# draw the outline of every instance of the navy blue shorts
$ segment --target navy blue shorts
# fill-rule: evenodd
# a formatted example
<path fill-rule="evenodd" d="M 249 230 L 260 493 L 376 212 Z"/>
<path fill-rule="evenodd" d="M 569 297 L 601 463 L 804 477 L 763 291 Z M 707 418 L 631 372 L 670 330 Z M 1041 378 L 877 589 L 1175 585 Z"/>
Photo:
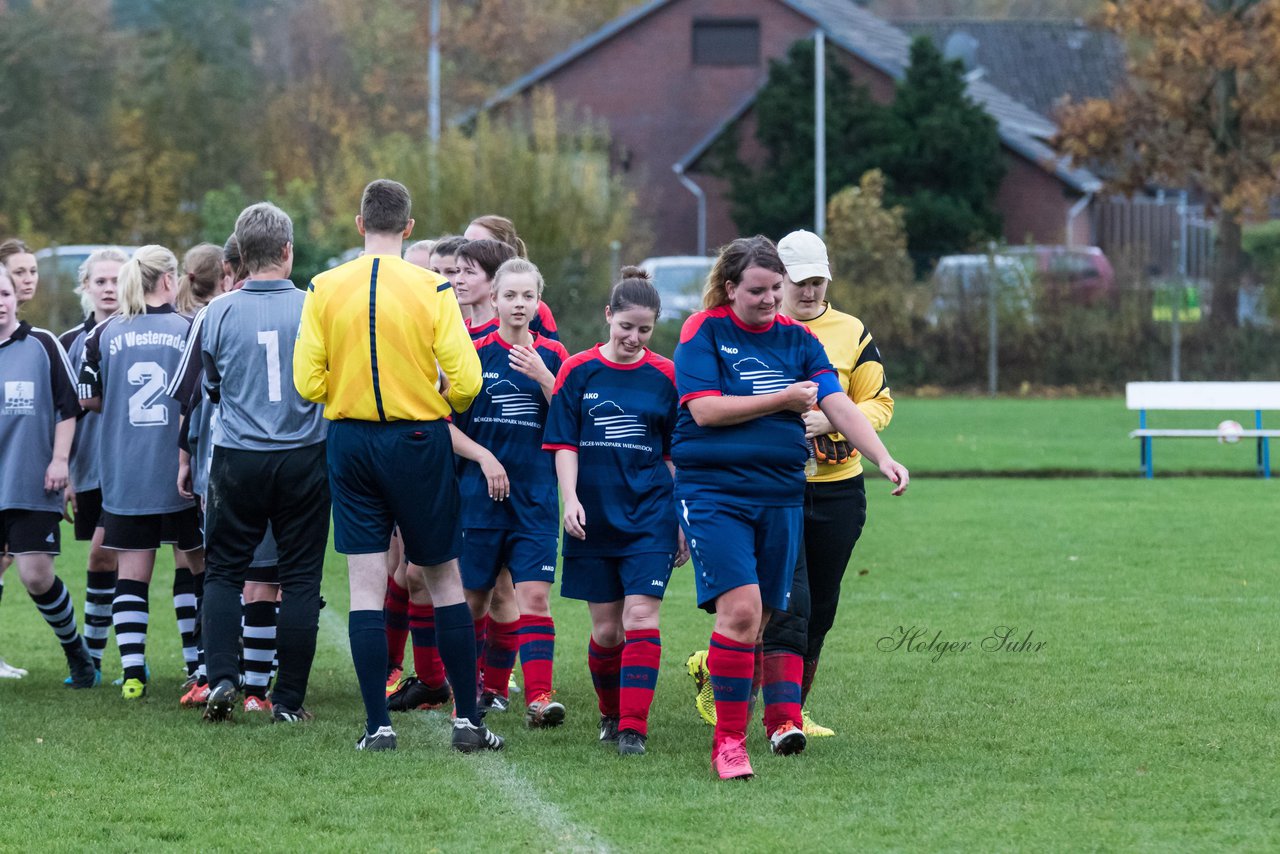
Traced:
<path fill-rule="evenodd" d="M 557 536 L 553 533 L 530 533 L 507 530 L 472 528 L 464 531 L 462 547 L 461 575 L 464 588 L 471 590 L 491 590 L 503 566 L 509 568 L 513 583 L 537 581 L 554 582 L 557 545 Z"/>
<path fill-rule="evenodd" d="M 443 421 L 411 422 L 374 422 L 337 419 L 329 425 L 327 448 L 335 549 L 342 554 L 373 554 L 388 551 L 392 529 L 399 525 L 407 560 L 426 567 L 454 559 L 460 554 L 459 497 L 448 425 Z"/>
<path fill-rule="evenodd" d="M 615 556 L 565 556 L 563 564 L 561 596 L 596 603 L 616 602 L 630 595 L 646 595 L 662 599 L 674 567 L 674 553 L 640 553 Z"/>
<path fill-rule="evenodd" d="M 759 584 L 763 606 L 783 611 L 788 607 L 795 565 L 803 540 L 803 506 L 777 507 L 740 504 L 718 499 L 699 498 L 678 500 L 678 516 L 686 537 L 695 571 L 698 605 L 714 613 L 716 599 L 722 594 L 743 585 Z"/>

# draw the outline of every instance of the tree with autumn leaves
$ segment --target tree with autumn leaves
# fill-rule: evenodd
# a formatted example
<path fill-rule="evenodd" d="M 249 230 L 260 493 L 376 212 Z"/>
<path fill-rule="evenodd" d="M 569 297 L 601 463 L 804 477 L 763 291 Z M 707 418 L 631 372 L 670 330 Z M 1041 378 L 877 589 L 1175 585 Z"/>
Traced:
<path fill-rule="evenodd" d="M 1217 220 L 1211 318 L 1218 327 L 1235 323 L 1243 259 L 1242 226 L 1247 219 L 1265 217 L 1269 202 L 1280 193 L 1280 0 L 1126 0 L 1106 3 L 1099 21 L 1127 41 L 1129 81 L 1109 98 L 1067 104 L 1059 113 L 1059 147 L 1080 162 L 1098 164 L 1114 190 L 1131 192 L 1153 184 L 1191 188 L 1202 194 Z"/>

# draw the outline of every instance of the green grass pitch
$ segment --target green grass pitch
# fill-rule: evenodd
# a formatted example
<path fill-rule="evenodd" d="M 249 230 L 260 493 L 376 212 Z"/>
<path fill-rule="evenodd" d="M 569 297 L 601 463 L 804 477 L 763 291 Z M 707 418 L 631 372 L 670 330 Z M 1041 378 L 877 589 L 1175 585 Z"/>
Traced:
<path fill-rule="evenodd" d="M 694 714 L 685 656 L 706 644 L 711 619 L 694 607 L 690 569 L 677 570 L 663 613 L 664 651 L 647 757 L 624 760 L 595 743 L 595 703 L 586 666 L 587 617 L 582 604 L 557 599 L 556 683 L 569 720 L 560 730 L 527 732 L 517 710 L 491 718 L 509 746 L 503 755 L 455 756 L 447 748 L 447 717 L 426 711 L 394 716 L 401 746 L 393 755 L 363 755 L 352 749 L 363 719 L 345 643 L 346 570 L 339 555 L 328 561 L 319 650 L 308 702 L 318 719 L 291 727 L 251 719 L 213 728 L 179 707 L 181 658 L 169 595 L 170 561 L 163 557 L 151 597 L 151 694 L 129 705 L 110 686 L 76 693 L 62 687 L 62 655 L 11 569 L 0 615 L 0 655 L 32 672 L 22 681 L 0 680 L 0 850 L 407 850 L 617 851 L 1084 850 L 1273 850 L 1280 846 L 1276 672 L 1274 485 L 1254 479 L 930 479 L 924 471 L 926 431 L 938 446 L 951 440 L 928 408 L 953 402 L 907 400 L 887 437 L 902 459 L 920 471 L 907 497 L 892 500 L 884 481 L 869 481 L 870 522 L 854 557 L 811 702 L 815 717 L 838 732 L 795 757 L 770 757 L 757 721 L 748 742 L 758 777 L 748 784 L 713 782 L 709 769 L 710 730 Z M 1137 460 L 1122 403 L 1117 417 L 1101 426 L 1095 409 L 1062 431 L 1083 447 L 1096 426 L 1099 454 L 1125 468 Z M 1009 455 L 981 450 L 1004 445 L 1033 461 L 1035 439 L 1014 443 L 970 402 L 949 420 L 989 425 L 974 459 L 996 461 Z M 82 608 L 83 549 L 68 542 L 58 565 Z M 1044 421 L 1061 421 L 1075 402 L 1055 402 Z M 106 673 L 119 672 L 112 646 Z M 928 432 L 911 422 L 933 419 Z"/>

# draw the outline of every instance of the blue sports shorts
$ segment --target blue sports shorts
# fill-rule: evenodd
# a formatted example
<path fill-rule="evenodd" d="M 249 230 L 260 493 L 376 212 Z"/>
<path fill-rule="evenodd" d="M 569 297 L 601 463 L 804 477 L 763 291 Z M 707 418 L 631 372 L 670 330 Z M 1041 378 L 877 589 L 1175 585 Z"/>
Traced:
<path fill-rule="evenodd" d="M 795 563 L 803 541 L 803 509 L 801 505 L 780 507 L 751 505 L 720 498 L 678 499 L 677 514 L 688 543 L 693 564 L 699 606 L 713 613 L 718 596 L 738 587 L 759 584 L 762 604 L 779 611 L 788 608 Z"/>
<path fill-rule="evenodd" d="M 460 555 L 459 497 L 452 447 L 446 421 L 411 422 L 407 421 L 381 422 L 334 420 L 329 427 L 327 447 L 335 549 L 342 554 L 371 554 L 387 551 L 393 527 L 399 525 L 406 558 L 414 564 L 429 566 L 444 563 Z"/>
<path fill-rule="evenodd" d="M 607 556 L 566 556 L 563 563 L 561 596 L 596 603 L 615 602 L 629 595 L 646 595 L 662 599 L 674 567 L 674 554 L 658 552 Z"/>
<path fill-rule="evenodd" d="M 531 533 L 499 529 L 469 528 L 464 531 L 462 540 L 461 575 L 464 588 L 472 590 L 488 590 L 492 588 L 501 569 L 506 566 L 510 571 L 513 583 L 537 581 L 554 582 L 556 563 L 557 537 L 555 533 Z"/>

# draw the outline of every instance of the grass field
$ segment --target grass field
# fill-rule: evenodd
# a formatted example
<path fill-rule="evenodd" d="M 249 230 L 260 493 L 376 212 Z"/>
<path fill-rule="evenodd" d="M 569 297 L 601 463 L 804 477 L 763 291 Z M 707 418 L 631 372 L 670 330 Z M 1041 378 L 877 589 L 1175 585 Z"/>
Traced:
<path fill-rule="evenodd" d="M 318 719 L 297 728 L 249 720 L 212 728 L 178 708 L 180 657 L 163 569 L 152 596 L 152 694 L 129 706 L 110 688 L 75 693 L 61 687 L 62 656 L 12 573 L 0 615 L 0 654 L 32 672 L 24 681 L 0 680 L 0 849 L 496 850 L 732 851 L 811 850 L 1273 850 L 1280 846 L 1276 678 L 1280 640 L 1272 629 L 1278 600 L 1271 483 L 1247 479 L 932 480 L 921 472 L 907 497 L 891 500 L 884 482 L 870 483 L 871 523 L 857 551 L 811 703 L 815 716 L 838 731 L 797 757 L 769 757 L 758 724 L 749 741 L 758 778 L 746 785 L 713 783 L 708 770 L 710 731 L 694 716 L 684 658 L 708 638 L 710 619 L 694 607 L 689 571 L 677 571 L 664 614 L 664 653 L 648 756 L 626 762 L 595 743 L 594 699 L 585 665 L 586 616 L 580 604 L 557 600 L 557 684 L 570 716 L 561 730 L 525 732 L 516 713 L 492 716 L 510 748 L 502 755 L 459 757 L 447 750 L 447 720 L 437 712 L 396 716 L 402 747 L 395 755 L 362 755 L 352 749 L 362 718 L 345 643 L 345 571 L 337 555 L 328 563 L 320 651 L 308 701 Z M 898 454 L 922 472 L 926 421 L 980 425 L 988 419 L 959 405 L 952 416 L 909 401 L 900 406 Z M 975 461 L 1005 455 L 1034 460 L 1034 450 L 993 436 L 976 441 Z M 80 597 L 83 552 L 70 545 L 59 566 Z M 1003 625 L 1031 649 L 987 651 L 981 645 Z M 1045 458 L 1087 444 L 1088 424 Z M 1122 403 L 1113 442 L 1130 451 Z M 1084 419 L 1099 422 L 1105 402 L 1097 402 Z M 914 651 L 897 640 L 918 629 Z"/>

